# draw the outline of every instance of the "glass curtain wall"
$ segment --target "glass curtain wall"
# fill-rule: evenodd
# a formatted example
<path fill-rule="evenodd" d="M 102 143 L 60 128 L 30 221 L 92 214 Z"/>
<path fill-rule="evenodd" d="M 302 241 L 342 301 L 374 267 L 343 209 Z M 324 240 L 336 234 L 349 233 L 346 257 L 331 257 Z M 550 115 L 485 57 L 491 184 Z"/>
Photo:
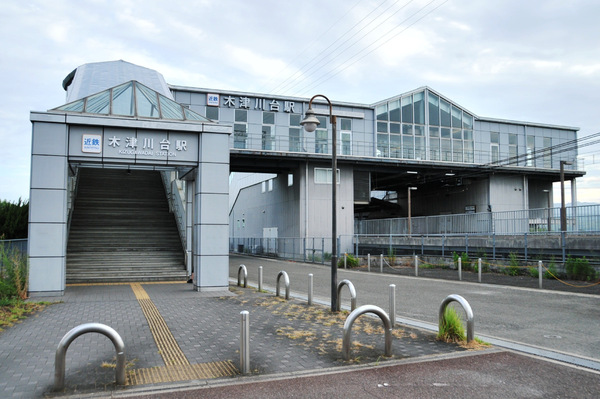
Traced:
<path fill-rule="evenodd" d="M 452 104 L 427 90 L 403 96 L 376 107 L 376 134 L 377 146 L 376 156 L 383 157 L 422 160 L 434 160 L 474 163 L 473 117 Z"/>

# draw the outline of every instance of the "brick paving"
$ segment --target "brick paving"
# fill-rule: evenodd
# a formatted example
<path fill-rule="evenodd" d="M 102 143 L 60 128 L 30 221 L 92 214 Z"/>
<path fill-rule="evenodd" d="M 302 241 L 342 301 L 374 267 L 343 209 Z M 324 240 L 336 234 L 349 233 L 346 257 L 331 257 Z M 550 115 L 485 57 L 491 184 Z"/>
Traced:
<path fill-rule="evenodd" d="M 252 288 L 232 287 L 230 293 L 199 293 L 192 290 L 189 284 L 141 284 L 166 322 L 171 333 L 191 365 L 223 361 L 230 361 L 239 368 L 240 311 L 250 311 L 250 354 L 252 374 L 263 375 L 300 372 L 374 362 L 385 362 L 383 333 L 377 320 L 366 317 L 359 318 L 353 328 L 352 339 L 362 345 L 352 348 L 352 359 L 346 362 L 341 359 L 342 328 L 345 315 L 332 316 L 327 308 L 318 306 L 308 307 L 305 302 L 275 298 L 273 294 L 259 293 Z M 54 395 L 118 391 L 127 391 L 131 386 L 115 387 L 115 369 L 107 366 L 115 361 L 115 350 L 109 339 L 99 334 L 84 334 L 74 341 L 67 350 L 64 392 L 53 392 L 55 352 L 59 341 L 72 328 L 84 323 L 95 322 L 105 324 L 115 329 L 123 339 L 129 369 L 141 369 L 164 366 L 164 360 L 158 350 L 148 323 L 130 285 L 97 285 L 91 286 L 69 286 L 62 298 L 38 298 L 34 300 L 60 301 L 0 333 L 0 397 L 24 398 Z M 460 346 L 437 342 L 433 334 L 400 326 L 393 341 L 394 359 L 409 359 L 465 351 Z"/>

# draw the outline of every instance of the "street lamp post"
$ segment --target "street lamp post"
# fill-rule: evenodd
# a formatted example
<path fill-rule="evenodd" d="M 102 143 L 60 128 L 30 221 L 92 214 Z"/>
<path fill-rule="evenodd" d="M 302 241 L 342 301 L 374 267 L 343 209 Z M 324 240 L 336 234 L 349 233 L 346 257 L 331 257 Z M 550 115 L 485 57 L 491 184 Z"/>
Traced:
<path fill-rule="evenodd" d="M 561 207 L 560 211 L 561 221 L 561 231 L 566 233 L 567 229 L 567 219 L 565 201 L 564 175 L 564 165 L 572 165 L 572 162 L 561 160 L 560 163 L 560 171 L 561 193 Z"/>
<path fill-rule="evenodd" d="M 320 123 L 316 117 L 312 105 L 313 100 L 318 97 L 325 99 L 329 105 L 330 117 L 332 125 L 332 169 L 331 173 L 332 191 L 332 231 L 331 235 L 332 245 L 331 270 L 331 311 L 336 313 L 338 300 L 337 293 L 337 228 L 336 206 L 337 184 L 337 161 L 336 138 L 336 117 L 333 113 L 332 103 L 325 95 L 317 94 L 310 99 L 304 119 L 300 123 L 307 132 L 314 132 Z"/>
<path fill-rule="evenodd" d="M 412 211 L 411 202 L 411 191 L 416 190 L 417 190 L 417 187 L 408 187 L 408 235 L 411 236 L 412 232 L 412 226 L 411 215 Z"/>

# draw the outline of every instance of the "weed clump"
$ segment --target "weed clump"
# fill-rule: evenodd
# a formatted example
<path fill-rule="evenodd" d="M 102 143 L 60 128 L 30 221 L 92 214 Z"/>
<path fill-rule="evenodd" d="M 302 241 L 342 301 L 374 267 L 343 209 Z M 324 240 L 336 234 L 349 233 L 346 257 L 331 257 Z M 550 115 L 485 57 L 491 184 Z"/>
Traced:
<path fill-rule="evenodd" d="M 459 315 L 453 307 L 448 306 L 445 310 L 442 322 L 440 324 L 437 339 L 446 342 L 460 343 L 466 341 L 466 334 L 464 326 Z"/>

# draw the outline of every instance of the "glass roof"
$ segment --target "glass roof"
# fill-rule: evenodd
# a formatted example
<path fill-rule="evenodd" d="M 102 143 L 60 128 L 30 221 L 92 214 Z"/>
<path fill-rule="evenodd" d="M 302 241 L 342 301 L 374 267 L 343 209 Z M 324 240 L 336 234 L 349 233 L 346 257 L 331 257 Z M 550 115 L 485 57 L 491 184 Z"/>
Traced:
<path fill-rule="evenodd" d="M 126 116 L 159 119 L 211 122 L 211 120 L 193 111 L 136 81 L 128 82 L 104 91 L 89 96 L 53 109 L 54 110 L 92 114 Z"/>

